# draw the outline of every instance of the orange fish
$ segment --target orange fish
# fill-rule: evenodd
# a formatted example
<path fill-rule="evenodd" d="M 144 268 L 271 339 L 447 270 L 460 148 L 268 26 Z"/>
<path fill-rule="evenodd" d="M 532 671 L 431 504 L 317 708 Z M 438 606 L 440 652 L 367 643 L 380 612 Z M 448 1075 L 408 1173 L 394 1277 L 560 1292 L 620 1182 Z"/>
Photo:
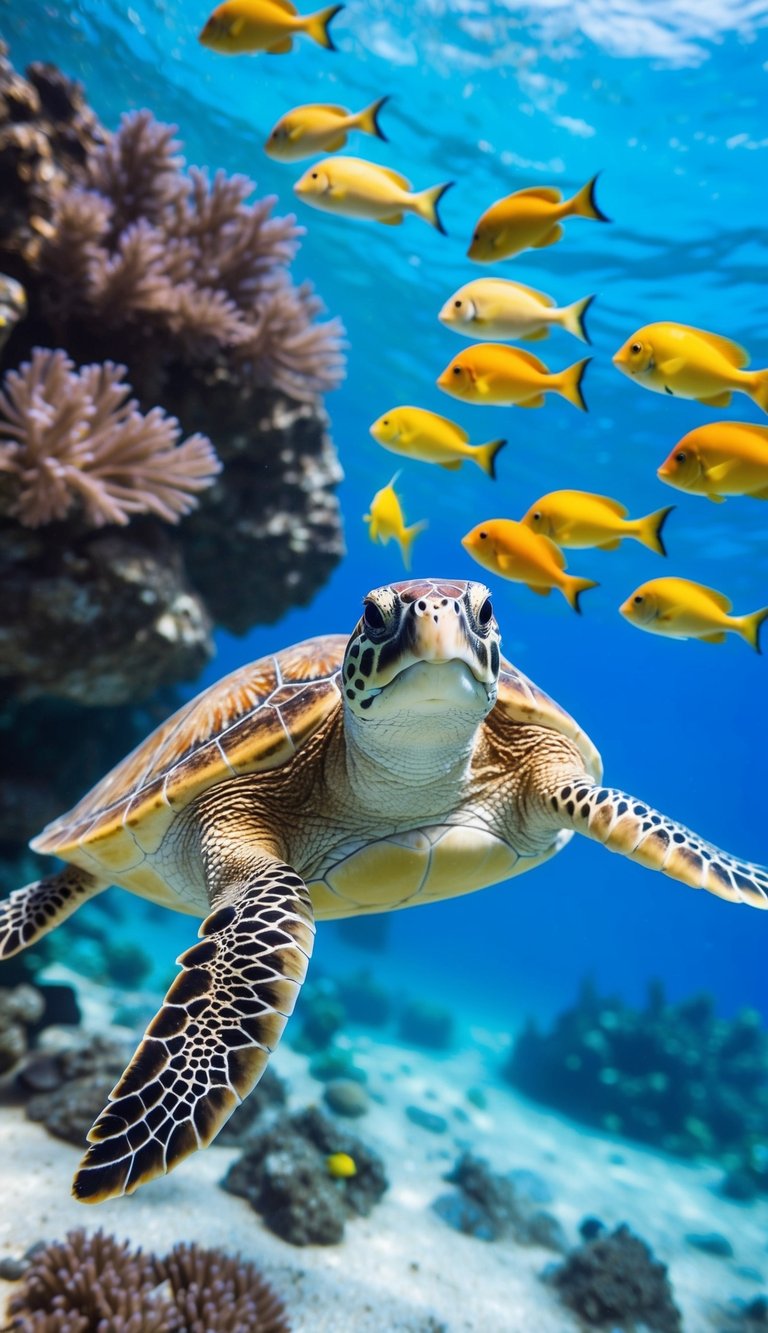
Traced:
<path fill-rule="evenodd" d="M 768 427 L 747 423 L 722 421 L 697 428 L 685 435 L 671 451 L 657 473 L 660 480 L 679 490 L 704 496 L 715 502 L 722 502 L 726 496 L 749 496 L 768 501 Z"/>
<path fill-rule="evenodd" d="M 533 532 L 521 522 L 504 519 L 491 519 L 477 525 L 462 538 L 462 545 L 480 565 L 498 575 L 512 581 L 524 583 L 531 591 L 543 596 L 548 595 L 554 587 L 558 589 L 576 612 L 580 612 L 579 597 L 584 590 L 599 586 L 595 581 L 567 574 L 565 557 L 559 547 L 548 538 Z"/>
<path fill-rule="evenodd" d="M 437 384 L 445 392 L 456 398 L 480 404 L 537 408 L 544 405 L 546 392 L 556 393 L 583 411 L 588 410 L 581 391 L 581 384 L 589 357 L 558 372 L 551 372 L 541 360 L 526 350 L 498 343 L 477 343 L 460 352 L 439 376 Z"/>
<path fill-rule="evenodd" d="M 760 653 L 759 636 L 760 627 L 768 617 L 768 607 L 743 616 L 731 616 L 732 603 L 723 593 L 691 580 L 673 577 L 663 577 L 648 581 L 637 588 L 620 607 L 620 613 L 636 627 L 655 634 L 678 639 L 696 638 L 705 643 L 719 644 L 725 641 L 727 632 L 738 633 L 756 652 Z"/>
<path fill-rule="evenodd" d="M 594 193 L 597 175 L 571 198 L 563 200 L 561 191 L 553 187 L 536 186 L 518 191 L 497 201 L 481 217 L 476 225 L 468 252 L 469 258 L 482 263 L 492 263 L 519 253 L 527 248 L 543 248 L 558 242 L 564 233 L 560 223 L 569 217 L 583 217 L 605 222 L 610 221 L 596 204 Z"/>

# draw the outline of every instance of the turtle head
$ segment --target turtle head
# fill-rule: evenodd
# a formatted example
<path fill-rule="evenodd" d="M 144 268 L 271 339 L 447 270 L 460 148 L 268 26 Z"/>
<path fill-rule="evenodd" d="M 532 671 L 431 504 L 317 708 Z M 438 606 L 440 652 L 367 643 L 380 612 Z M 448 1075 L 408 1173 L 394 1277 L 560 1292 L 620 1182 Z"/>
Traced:
<path fill-rule="evenodd" d="M 477 582 L 425 579 L 390 584 L 370 591 L 364 599 L 363 614 L 348 642 L 342 669 L 344 699 L 348 710 L 358 719 L 385 719 L 397 714 L 429 714 L 450 713 L 455 719 L 464 714 L 469 725 L 480 723 L 496 702 L 500 660 L 500 635 L 487 586 Z"/>

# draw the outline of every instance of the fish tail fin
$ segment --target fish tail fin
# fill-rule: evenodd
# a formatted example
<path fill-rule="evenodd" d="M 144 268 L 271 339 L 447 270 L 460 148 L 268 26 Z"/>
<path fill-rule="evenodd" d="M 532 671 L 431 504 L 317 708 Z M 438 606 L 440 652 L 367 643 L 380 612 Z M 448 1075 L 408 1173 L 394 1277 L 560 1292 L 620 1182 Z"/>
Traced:
<path fill-rule="evenodd" d="M 496 480 L 496 456 L 507 443 L 507 439 L 496 439 L 486 444 L 478 446 L 473 452 L 472 456 L 481 468 L 491 479 Z"/>
<path fill-rule="evenodd" d="M 595 198 L 595 187 L 600 173 L 598 173 L 586 183 L 571 200 L 571 210 L 574 215 L 609 223 L 610 219 L 599 208 Z"/>
<path fill-rule="evenodd" d="M 384 142 L 388 141 L 378 122 L 378 117 L 382 108 L 390 100 L 390 95 L 385 95 L 378 99 L 359 113 L 357 120 L 358 128 L 363 132 L 378 138 Z"/>
<path fill-rule="evenodd" d="M 587 311 L 594 300 L 595 296 L 591 295 L 562 308 L 562 327 L 567 331 L 582 341 L 591 345 L 591 341 L 586 327 L 585 318 Z"/>
<path fill-rule="evenodd" d="M 753 400 L 764 412 L 768 413 L 768 369 L 752 372 L 749 376 L 750 383 L 745 386 Z"/>
<path fill-rule="evenodd" d="M 734 627 L 737 631 L 758 654 L 762 652 L 760 644 L 760 628 L 768 618 L 768 607 L 764 607 L 756 612 L 740 617 Z"/>
<path fill-rule="evenodd" d="M 344 6 L 340 4 L 335 4 L 311 14 L 305 18 L 304 28 L 308 35 L 322 47 L 331 50 L 336 50 L 328 29 L 332 20 Z"/>
<path fill-rule="evenodd" d="M 584 399 L 581 387 L 585 372 L 591 358 L 586 358 L 566 368 L 555 377 L 555 382 L 552 386 L 553 389 L 576 407 L 585 412 L 589 409 Z"/>
<path fill-rule="evenodd" d="M 562 591 L 569 604 L 577 614 L 581 614 L 579 599 L 582 593 L 588 590 L 599 586 L 598 582 L 588 579 L 565 574 L 563 578 Z"/>
<path fill-rule="evenodd" d="M 427 528 L 428 524 L 427 520 L 422 520 L 411 525 L 405 528 L 400 539 L 400 546 L 404 563 L 406 570 L 410 571 L 411 563 L 411 551 L 413 542 L 418 535 Z"/>
<path fill-rule="evenodd" d="M 433 226 L 443 235 L 447 234 L 438 213 L 438 206 L 443 196 L 452 186 L 455 182 L 447 182 L 413 194 L 412 199 L 414 210 L 418 215 Z"/>
<path fill-rule="evenodd" d="M 676 506 L 672 505 L 661 509 L 637 521 L 636 537 L 645 546 L 659 555 L 666 556 L 667 552 L 662 535 L 663 529 L 667 519 Z"/>

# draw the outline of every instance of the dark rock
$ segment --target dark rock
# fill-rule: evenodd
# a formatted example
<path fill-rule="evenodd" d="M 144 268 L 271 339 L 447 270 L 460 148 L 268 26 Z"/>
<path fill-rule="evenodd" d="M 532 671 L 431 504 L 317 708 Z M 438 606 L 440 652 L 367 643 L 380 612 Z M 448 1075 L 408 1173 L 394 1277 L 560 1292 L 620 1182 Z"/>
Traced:
<path fill-rule="evenodd" d="M 23 1258 L 14 1258 L 9 1256 L 0 1259 L 0 1279 L 9 1282 L 15 1282 L 21 1279 L 28 1265 Z"/>
<path fill-rule="evenodd" d="M 437 1113 L 428 1111 L 416 1105 L 407 1105 L 404 1112 L 410 1121 L 426 1131 L 436 1134 L 444 1134 L 448 1128 L 448 1122 L 445 1117 Z"/>
<path fill-rule="evenodd" d="M 561 1252 L 567 1248 L 561 1226 L 553 1216 L 535 1207 L 523 1191 L 518 1191 L 511 1177 L 493 1172 L 485 1161 L 465 1152 L 444 1179 L 457 1186 L 457 1195 L 443 1196 L 432 1205 L 440 1216 L 451 1225 L 480 1239 L 495 1241 L 508 1237 L 519 1244 L 539 1246 Z"/>
<path fill-rule="evenodd" d="M 326 1103 L 335 1113 L 347 1117 L 356 1118 L 366 1114 L 369 1108 L 369 1099 L 365 1087 L 357 1080 L 344 1078 L 331 1080 L 326 1084 L 323 1095 Z"/>
<path fill-rule="evenodd" d="M 548 1278 L 556 1289 L 563 1303 L 592 1326 L 612 1328 L 617 1324 L 643 1325 L 654 1333 L 682 1333 L 682 1318 L 674 1302 L 666 1266 L 655 1259 L 648 1246 L 625 1226 L 621 1226 L 609 1235 L 596 1238 L 571 1251 L 564 1263 L 556 1268 Z"/>
<path fill-rule="evenodd" d="M 733 1256 L 733 1248 L 729 1240 L 721 1234 L 716 1232 L 709 1233 L 687 1233 L 685 1237 L 687 1244 L 707 1254 L 722 1258 L 729 1258 Z"/>
<path fill-rule="evenodd" d="M 247 1199 L 271 1229 L 293 1244 L 333 1244 L 341 1240 L 346 1218 L 367 1215 L 388 1187 L 381 1158 L 355 1137 L 340 1129 L 316 1107 L 290 1116 L 283 1115 L 268 1129 L 258 1134 L 228 1172 L 222 1184 L 226 1190 Z M 350 1178 L 333 1178 L 328 1170 L 327 1157 L 340 1152 L 350 1154 L 358 1172 Z"/>
<path fill-rule="evenodd" d="M 24 984 L 11 988 L 0 988 L 0 1074 L 4 1074 L 15 1066 L 24 1056 L 28 1050 L 30 1028 L 40 1020 L 44 1011 L 44 1002 L 35 986 Z"/>
<path fill-rule="evenodd" d="M 255 1127 L 266 1111 L 284 1106 L 287 1100 L 287 1086 L 284 1080 L 268 1065 L 256 1086 L 235 1111 L 217 1136 L 216 1143 L 223 1147 L 242 1146 L 252 1136 Z"/>
<path fill-rule="evenodd" d="M 598 1218 L 589 1216 L 583 1219 L 579 1226 L 579 1233 L 584 1241 L 591 1241 L 604 1234 L 607 1229 L 604 1223 Z"/>
<path fill-rule="evenodd" d="M 73 1034 L 71 1048 L 55 1052 L 39 1052 L 22 1068 L 17 1077 L 17 1084 L 22 1090 L 34 1092 L 25 1106 L 29 1119 L 43 1123 L 53 1135 L 80 1146 L 84 1143 L 87 1133 L 107 1102 L 110 1093 L 121 1075 L 130 1057 L 130 1050 L 126 1043 L 115 1041 L 109 1037 Z"/>
<path fill-rule="evenodd" d="M 454 1038 L 454 1020 L 451 1012 L 431 1003 L 419 1001 L 412 1001 L 404 1007 L 399 1017 L 398 1029 L 400 1038 L 405 1042 L 435 1050 L 446 1050 L 452 1046 Z"/>
<path fill-rule="evenodd" d="M 72 1079 L 50 1092 L 37 1094 L 31 1097 L 26 1106 L 26 1112 L 29 1119 L 44 1123 L 49 1132 L 55 1136 L 78 1146 L 84 1145 L 88 1132 L 102 1111 L 116 1082 L 118 1075 L 95 1074 L 82 1078 Z"/>

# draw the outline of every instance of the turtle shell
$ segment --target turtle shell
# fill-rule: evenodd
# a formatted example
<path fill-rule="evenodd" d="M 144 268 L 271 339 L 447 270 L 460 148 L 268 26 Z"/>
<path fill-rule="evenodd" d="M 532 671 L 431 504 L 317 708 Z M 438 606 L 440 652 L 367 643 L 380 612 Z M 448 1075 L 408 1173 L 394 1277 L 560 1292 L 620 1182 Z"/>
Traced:
<path fill-rule="evenodd" d="M 497 707 L 513 722 L 541 726 L 558 732 L 573 741 L 578 748 L 584 762 L 586 772 L 598 783 L 602 777 L 602 761 L 598 751 L 590 739 L 571 716 L 513 665 L 501 656 Z"/>
<path fill-rule="evenodd" d="M 175 713 L 108 774 L 69 812 L 52 823 L 30 844 L 36 852 L 57 855 L 93 870 L 94 864 L 110 874 L 129 872 L 157 850 L 174 818 L 206 789 L 227 778 L 283 766 L 322 724 L 342 698 L 337 681 L 348 637 L 343 634 L 312 638 L 232 672 Z"/>

